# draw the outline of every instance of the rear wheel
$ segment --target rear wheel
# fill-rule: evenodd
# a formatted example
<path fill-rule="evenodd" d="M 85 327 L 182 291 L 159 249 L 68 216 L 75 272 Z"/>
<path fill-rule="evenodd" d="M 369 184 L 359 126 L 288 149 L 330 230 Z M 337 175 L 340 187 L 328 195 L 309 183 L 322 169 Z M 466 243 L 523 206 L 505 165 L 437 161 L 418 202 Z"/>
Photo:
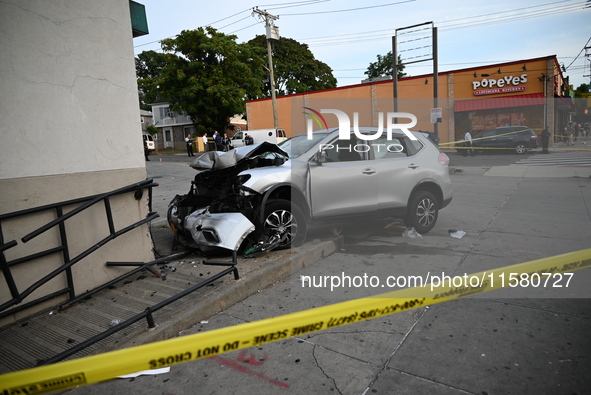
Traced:
<path fill-rule="evenodd" d="M 301 209 L 287 200 L 281 199 L 270 201 L 267 205 L 266 204 L 263 225 L 263 233 L 269 236 L 278 232 L 282 233 L 285 232 L 285 238 L 276 249 L 284 249 L 293 246 L 300 246 L 305 240 L 307 233 L 306 219 Z"/>
<path fill-rule="evenodd" d="M 419 191 L 411 198 L 407 215 L 405 219 L 405 223 L 407 227 L 414 227 L 417 232 L 421 234 L 429 232 L 434 226 L 438 217 L 438 204 L 433 194 L 427 191 Z"/>
<path fill-rule="evenodd" d="M 524 154 L 527 150 L 527 146 L 523 143 L 519 143 L 515 146 L 515 150 L 517 154 Z"/>

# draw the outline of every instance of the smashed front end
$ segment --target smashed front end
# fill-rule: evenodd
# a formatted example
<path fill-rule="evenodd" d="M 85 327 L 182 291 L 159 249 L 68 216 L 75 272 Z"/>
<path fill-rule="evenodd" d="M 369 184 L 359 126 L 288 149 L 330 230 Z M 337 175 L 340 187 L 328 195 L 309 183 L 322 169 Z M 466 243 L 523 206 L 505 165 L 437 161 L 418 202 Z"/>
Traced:
<path fill-rule="evenodd" d="M 191 165 L 198 171 L 187 195 L 176 195 L 169 204 L 168 213 L 168 221 L 177 241 L 186 246 L 198 249 L 207 254 L 223 249 L 237 251 L 242 247 L 247 248 L 257 243 L 260 235 L 257 217 L 261 209 L 263 194 L 243 186 L 248 176 L 238 176 L 242 172 L 251 168 L 282 165 L 287 159 L 287 154 L 274 144 L 264 142 L 259 144 L 239 148 L 225 152 L 214 151 L 205 153 L 197 157 Z"/>

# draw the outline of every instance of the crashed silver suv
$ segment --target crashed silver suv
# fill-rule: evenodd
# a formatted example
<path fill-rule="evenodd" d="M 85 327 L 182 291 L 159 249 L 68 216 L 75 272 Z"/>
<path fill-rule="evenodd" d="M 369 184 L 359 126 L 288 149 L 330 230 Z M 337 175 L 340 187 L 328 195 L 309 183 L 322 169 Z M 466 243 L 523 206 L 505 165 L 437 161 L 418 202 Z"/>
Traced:
<path fill-rule="evenodd" d="M 279 144 L 263 143 L 239 148 L 226 152 L 208 152 L 196 158 L 192 165 L 198 172 L 188 194 L 175 197 L 169 205 L 168 220 L 178 239 L 205 252 L 212 248 L 219 247 L 236 251 L 241 248 L 245 253 L 299 245 L 304 242 L 309 224 L 319 221 L 374 216 L 403 218 L 406 225 L 421 233 L 429 232 L 437 221 L 439 210 L 447 206 L 452 199 L 452 188 L 448 169 L 449 157 L 421 133 L 414 133 L 415 141 L 401 131 L 394 130 L 390 138 L 385 134 L 374 140 L 378 128 L 361 128 L 350 131 L 350 139 L 339 138 L 338 127 L 295 136 Z"/>

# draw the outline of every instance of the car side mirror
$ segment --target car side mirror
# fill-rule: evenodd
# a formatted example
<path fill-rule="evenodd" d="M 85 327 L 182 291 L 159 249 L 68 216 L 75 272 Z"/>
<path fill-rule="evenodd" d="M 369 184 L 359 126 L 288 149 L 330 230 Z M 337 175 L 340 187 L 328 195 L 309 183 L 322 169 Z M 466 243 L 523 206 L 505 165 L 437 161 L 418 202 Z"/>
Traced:
<path fill-rule="evenodd" d="M 319 150 L 315 155 L 315 161 L 319 164 L 326 163 L 327 161 L 327 155 L 325 151 L 323 150 Z"/>

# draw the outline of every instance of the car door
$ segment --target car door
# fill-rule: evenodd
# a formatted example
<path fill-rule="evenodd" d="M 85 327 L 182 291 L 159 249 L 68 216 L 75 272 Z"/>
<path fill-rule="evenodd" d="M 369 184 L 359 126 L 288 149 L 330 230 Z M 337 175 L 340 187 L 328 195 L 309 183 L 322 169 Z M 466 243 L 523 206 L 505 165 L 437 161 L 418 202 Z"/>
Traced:
<path fill-rule="evenodd" d="M 407 138 L 403 136 L 393 137 L 389 140 L 384 136 L 371 142 L 372 149 L 371 153 L 372 163 L 371 167 L 375 168 L 378 183 L 377 188 L 377 210 L 386 210 L 406 207 L 410 194 L 414 188 L 422 178 L 422 174 L 425 168 L 425 163 L 421 163 L 421 154 L 423 146 L 419 140 L 413 143 Z"/>
<path fill-rule="evenodd" d="M 496 148 L 512 148 L 514 147 L 517 136 L 514 129 L 508 128 L 497 128 L 496 131 Z"/>
<path fill-rule="evenodd" d="M 478 134 L 474 139 L 472 143 L 476 149 L 480 148 L 485 149 L 493 149 L 497 147 L 499 142 L 497 140 L 496 133 L 496 129 L 488 130 Z"/>
<path fill-rule="evenodd" d="M 342 140 L 334 139 L 322 149 L 326 154 L 326 162 L 310 165 L 309 181 L 310 185 L 310 203 L 313 217 L 317 218 L 356 214 L 371 213 L 376 211 L 377 205 L 377 180 L 375 168 L 369 158 L 368 152 L 371 147 L 364 141 L 358 139 L 353 133 L 350 140 Z"/>
<path fill-rule="evenodd" d="M 238 131 L 231 139 L 231 145 L 235 148 L 244 146 L 244 136 L 242 131 Z"/>

